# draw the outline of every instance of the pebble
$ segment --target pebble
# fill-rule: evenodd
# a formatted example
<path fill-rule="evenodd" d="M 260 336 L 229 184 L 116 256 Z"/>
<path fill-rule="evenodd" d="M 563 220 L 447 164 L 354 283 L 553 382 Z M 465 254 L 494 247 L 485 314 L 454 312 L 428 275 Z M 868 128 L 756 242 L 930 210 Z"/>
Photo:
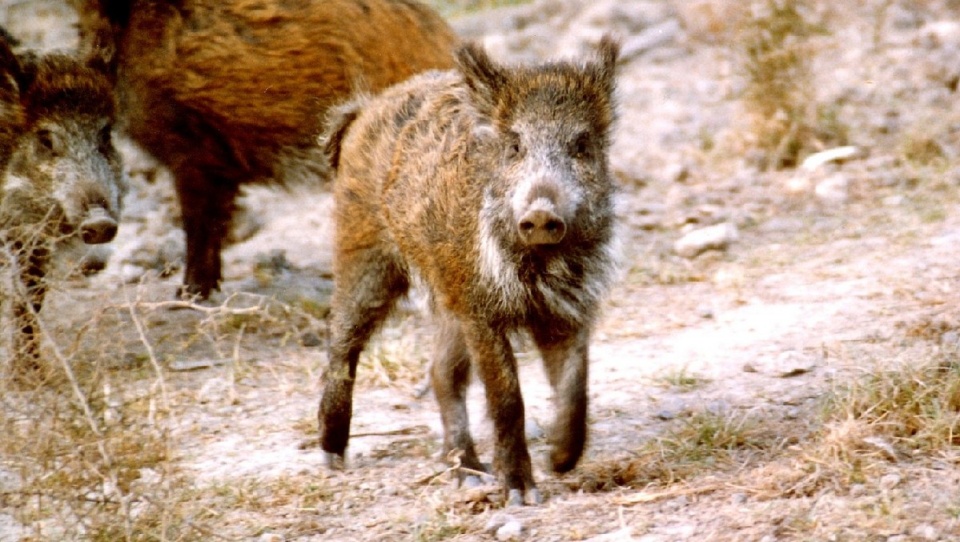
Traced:
<path fill-rule="evenodd" d="M 708 250 L 723 250 L 739 238 L 739 233 L 736 226 L 728 221 L 711 226 L 697 229 L 691 231 L 676 241 L 673 247 L 675 252 L 679 255 L 686 258 L 692 258 Z"/>
<path fill-rule="evenodd" d="M 834 173 L 815 185 L 814 193 L 821 202 L 829 204 L 841 204 L 846 203 L 849 199 L 849 190 L 850 182 L 847 176 L 841 173 Z"/>
<path fill-rule="evenodd" d="M 879 486 L 884 490 L 890 490 L 896 487 L 902 481 L 902 477 L 899 474 L 893 473 L 882 476 L 880 479 Z"/>
<path fill-rule="evenodd" d="M 523 531 L 523 526 L 521 522 L 515 519 L 508 521 L 496 531 L 496 536 L 497 540 L 502 541 L 519 540 Z"/>
<path fill-rule="evenodd" d="M 545 437 L 545 432 L 541 425 L 534 418 L 528 418 L 525 422 L 525 432 L 527 440 L 538 440 Z"/>
<path fill-rule="evenodd" d="M 938 530 L 933 526 L 929 524 L 922 524 L 915 527 L 911 530 L 911 534 L 915 537 L 924 540 L 934 541 L 940 539 Z"/>
<path fill-rule="evenodd" d="M 489 518 L 484 527 L 484 531 L 488 534 L 493 534 L 508 522 L 516 520 L 512 515 L 500 512 L 495 514 Z"/>
<path fill-rule="evenodd" d="M 746 503 L 748 499 L 747 495 L 744 493 L 734 493 L 731 497 L 731 503 L 735 505 L 741 505 Z"/>

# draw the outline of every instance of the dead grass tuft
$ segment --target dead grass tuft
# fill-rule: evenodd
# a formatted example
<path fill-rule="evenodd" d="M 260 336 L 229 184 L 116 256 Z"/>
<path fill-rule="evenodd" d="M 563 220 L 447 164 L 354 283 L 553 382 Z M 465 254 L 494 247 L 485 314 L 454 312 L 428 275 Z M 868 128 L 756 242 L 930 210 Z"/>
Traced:
<path fill-rule="evenodd" d="M 743 99 L 749 122 L 749 143 L 762 153 L 761 165 L 769 170 L 798 166 L 803 155 L 830 145 L 846 144 L 847 131 L 834 108 L 816 101 L 811 61 L 816 49 L 809 38 L 824 31 L 810 20 L 810 8 L 805 0 L 765 0 L 754 12 L 753 16 L 744 21 L 739 37 L 738 46 L 741 52 L 741 70 L 747 79 Z"/>
<path fill-rule="evenodd" d="M 778 448 L 778 438 L 768 430 L 762 427 L 752 415 L 735 412 L 717 413 L 702 411 L 678 421 L 678 425 L 663 436 L 655 438 L 629 456 L 583 464 L 578 471 L 578 475 L 567 484 L 570 489 L 590 492 L 605 491 L 621 488 L 644 488 L 650 486 L 665 486 L 711 473 L 722 472 L 732 467 L 754 460 L 766 450 Z"/>

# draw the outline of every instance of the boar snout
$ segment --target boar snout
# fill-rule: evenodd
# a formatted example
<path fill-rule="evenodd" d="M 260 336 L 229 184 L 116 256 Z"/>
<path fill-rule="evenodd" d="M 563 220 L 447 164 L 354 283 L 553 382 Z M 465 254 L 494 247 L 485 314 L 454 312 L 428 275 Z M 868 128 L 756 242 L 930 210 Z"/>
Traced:
<path fill-rule="evenodd" d="M 116 235 L 118 226 L 116 220 L 109 216 L 106 210 L 101 207 L 96 207 L 89 210 L 88 215 L 85 220 L 81 223 L 79 228 L 83 242 L 87 244 L 101 244 L 111 242 Z"/>
<path fill-rule="evenodd" d="M 517 226 L 520 237 L 525 245 L 550 245 L 557 244 L 563 239 L 566 232 L 566 225 L 563 219 L 550 209 L 541 207 L 530 210 L 519 219 Z"/>

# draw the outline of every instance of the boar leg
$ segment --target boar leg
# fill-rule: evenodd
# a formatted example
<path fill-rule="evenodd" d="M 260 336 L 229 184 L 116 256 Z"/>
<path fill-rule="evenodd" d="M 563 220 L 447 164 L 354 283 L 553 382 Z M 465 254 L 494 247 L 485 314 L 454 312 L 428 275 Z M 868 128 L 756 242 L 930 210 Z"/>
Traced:
<path fill-rule="evenodd" d="M 588 349 L 589 333 L 587 329 L 580 329 L 568 334 L 558 334 L 555 330 L 533 328 L 533 335 L 542 356 L 548 378 L 554 391 L 556 407 L 556 415 L 550 438 L 552 446 L 551 463 L 554 471 L 560 473 L 569 471 L 575 467 L 583 452 L 585 446 L 587 433 Z"/>
<path fill-rule="evenodd" d="M 476 453 L 474 443 L 469 431 L 469 422 L 466 401 L 466 394 L 470 378 L 470 359 L 459 324 L 450 320 L 449 315 L 442 314 L 437 318 L 440 328 L 437 338 L 435 355 L 431 371 L 431 380 L 435 396 L 439 405 L 444 431 L 444 455 L 458 449 L 463 452 L 460 463 L 463 468 L 481 472 L 486 471 Z M 467 474 L 461 471 L 457 474 L 461 482 L 466 478 Z"/>
<path fill-rule="evenodd" d="M 508 505 L 519 505 L 524 503 L 539 504 L 541 499 L 533 478 L 531 462 L 525 439 L 524 426 L 524 406 L 519 383 L 517 364 L 508 338 L 504 332 L 479 324 L 463 326 L 464 337 L 470 354 L 475 363 L 479 377 L 484 384 L 489 415 L 493 421 L 496 438 L 494 460 L 494 469 L 500 473 L 505 491 Z"/>
<path fill-rule="evenodd" d="M 176 171 L 177 190 L 186 238 L 186 257 L 183 286 L 178 294 L 185 296 L 197 296 L 205 300 L 213 291 L 218 289 L 222 278 L 221 261 L 222 242 L 228 233 L 238 191 L 237 185 L 230 180 L 213 175 L 194 166 L 183 166 Z"/>
<path fill-rule="evenodd" d="M 339 250 L 337 256 L 336 285 L 332 303 L 331 341 L 329 355 L 329 365 L 324 375 L 325 385 L 318 412 L 320 444 L 331 467 L 338 467 L 342 464 L 348 440 L 352 411 L 352 395 L 359 355 L 371 336 L 390 313 L 398 298 L 406 293 L 409 283 L 403 267 L 386 254 L 376 250 Z"/>
<path fill-rule="evenodd" d="M 49 250 L 42 246 L 24 246 L 17 242 L 14 247 L 17 254 L 20 282 L 25 287 L 23 291 L 14 293 L 13 309 L 17 332 L 14 344 L 14 358 L 18 360 L 18 369 L 34 370 L 39 368 L 39 330 L 36 316 L 41 309 L 46 290 L 44 279 L 46 267 L 49 259 Z"/>

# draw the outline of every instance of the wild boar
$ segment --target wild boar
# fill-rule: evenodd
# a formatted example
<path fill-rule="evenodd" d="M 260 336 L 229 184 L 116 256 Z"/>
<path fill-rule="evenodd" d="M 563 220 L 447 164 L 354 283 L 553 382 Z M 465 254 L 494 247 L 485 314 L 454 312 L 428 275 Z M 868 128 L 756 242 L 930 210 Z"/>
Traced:
<path fill-rule="evenodd" d="M 44 279 L 49 261 L 55 251 L 65 243 L 80 241 L 89 245 L 111 242 L 117 231 L 125 187 L 119 156 L 112 144 L 111 132 L 114 121 L 113 89 L 101 56 L 85 58 L 64 54 L 15 54 L 8 41 L 0 38 L 0 238 L 6 257 L 0 261 L 15 267 L 18 287 L 2 293 L 2 300 L 12 305 L 15 324 L 14 358 L 34 366 L 38 352 L 36 313 L 40 310 L 47 287 Z"/>
<path fill-rule="evenodd" d="M 457 70 L 420 75 L 373 98 L 361 98 L 337 109 L 321 141 L 336 175 L 334 186 L 336 228 L 330 358 L 318 414 L 321 446 L 332 466 L 343 462 L 352 413 L 352 393 L 359 355 L 373 333 L 415 281 L 427 285 L 440 328 L 431 376 L 445 431 L 444 450 L 462 450 L 461 465 L 470 470 L 484 470 L 470 434 L 465 396 L 472 368 L 483 383 L 496 437 L 494 460 L 509 504 L 540 503 L 524 434 L 524 409 L 516 363 L 509 338 L 515 332 L 528 332 L 541 353 L 549 381 L 555 390 L 556 418 L 551 435 L 551 467 L 559 473 L 574 468 L 582 454 L 587 438 L 588 349 L 592 327 L 619 264 L 613 200 L 617 189 L 609 173 L 608 151 L 615 114 L 615 67 L 620 45 L 608 36 L 599 45 L 596 58 L 584 63 L 561 61 L 526 67 L 509 67 L 493 62 L 482 48 L 470 43 L 457 51 Z"/>
<path fill-rule="evenodd" d="M 173 171 L 186 237 L 186 259 L 182 293 L 206 298 L 222 281 L 221 252 L 240 189 L 247 183 L 287 184 L 326 177 L 326 169 L 314 144 L 327 108 L 346 99 L 357 86 L 374 92 L 426 69 L 451 67 L 457 37 L 441 17 L 426 6 L 411 0 L 313 0 L 252 2 L 245 0 L 73 0 L 80 11 L 81 46 L 115 50 L 110 60 L 116 71 L 122 128 L 141 146 Z"/>

